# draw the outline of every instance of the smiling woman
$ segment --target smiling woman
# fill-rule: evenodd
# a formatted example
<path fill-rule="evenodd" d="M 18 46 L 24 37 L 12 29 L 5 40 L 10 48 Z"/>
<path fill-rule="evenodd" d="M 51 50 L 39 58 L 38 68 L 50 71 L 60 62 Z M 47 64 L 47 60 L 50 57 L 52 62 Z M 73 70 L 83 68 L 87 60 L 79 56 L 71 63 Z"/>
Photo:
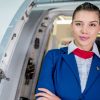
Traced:
<path fill-rule="evenodd" d="M 96 66 L 99 66 L 100 64 L 100 56 L 98 48 L 96 43 L 95 42 L 97 35 L 100 30 L 100 12 L 98 7 L 91 3 L 87 2 L 85 2 L 78 6 L 73 13 L 71 27 L 72 27 L 73 41 L 66 47 L 58 49 L 55 49 L 48 51 L 46 55 L 42 64 L 42 67 L 40 72 L 40 76 L 37 84 L 36 91 L 36 100 L 41 100 L 39 99 L 48 100 L 99 100 L 100 98 L 100 94 L 99 92 L 100 88 L 99 83 L 100 85 L 100 76 L 97 71 L 99 68 Z M 93 94 L 93 95 L 90 94 L 94 93 Z"/>
<path fill-rule="evenodd" d="M 85 10 L 81 11 L 80 13 L 80 11 L 76 13 L 78 14 L 72 17 L 74 18 L 72 23 L 73 35 L 76 40 L 75 41 L 76 45 L 82 49 L 87 51 L 91 50 L 91 48 L 95 40 L 96 40 L 97 34 L 100 30 L 99 19 L 98 13 L 94 11 L 94 12 L 92 11 L 87 11 Z"/>

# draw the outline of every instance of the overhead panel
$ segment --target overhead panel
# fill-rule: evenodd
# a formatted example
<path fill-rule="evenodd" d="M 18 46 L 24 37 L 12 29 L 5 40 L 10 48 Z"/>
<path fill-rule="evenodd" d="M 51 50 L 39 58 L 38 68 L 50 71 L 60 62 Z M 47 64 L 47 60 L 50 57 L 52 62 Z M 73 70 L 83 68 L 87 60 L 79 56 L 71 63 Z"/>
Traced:
<path fill-rule="evenodd" d="M 36 0 L 36 3 L 51 3 L 64 2 L 68 2 L 81 1 L 100 1 L 98 0 Z"/>

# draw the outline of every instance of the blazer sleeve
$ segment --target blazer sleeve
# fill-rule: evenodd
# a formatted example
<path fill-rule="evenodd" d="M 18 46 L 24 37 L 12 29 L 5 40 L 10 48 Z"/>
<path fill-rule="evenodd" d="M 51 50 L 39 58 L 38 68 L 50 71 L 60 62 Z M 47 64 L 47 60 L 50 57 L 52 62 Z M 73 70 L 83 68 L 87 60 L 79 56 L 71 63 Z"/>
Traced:
<path fill-rule="evenodd" d="M 54 60 L 53 53 L 52 52 L 54 51 L 48 51 L 48 52 L 45 57 L 43 61 L 42 66 L 39 77 L 36 88 L 36 93 L 40 92 L 38 90 L 38 88 L 45 88 L 49 90 L 50 91 L 55 94 L 55 91 L 53 82 L 53 78 L 54 64 Z"/>

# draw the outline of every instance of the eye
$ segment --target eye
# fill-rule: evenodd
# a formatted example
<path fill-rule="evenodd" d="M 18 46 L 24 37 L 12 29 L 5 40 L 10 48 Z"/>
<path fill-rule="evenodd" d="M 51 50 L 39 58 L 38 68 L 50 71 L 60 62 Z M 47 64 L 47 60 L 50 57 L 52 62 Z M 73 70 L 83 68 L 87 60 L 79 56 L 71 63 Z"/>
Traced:
<path fill-rule="evenodd" d="M 88 25 L 94 27 L 97 25 L 93 23 L 92 23 Z"/>
<path fill-rule="evenodd" d="M 80 26 L 82 24 L 80 23 L 75 23 L 76 26 Z"/>

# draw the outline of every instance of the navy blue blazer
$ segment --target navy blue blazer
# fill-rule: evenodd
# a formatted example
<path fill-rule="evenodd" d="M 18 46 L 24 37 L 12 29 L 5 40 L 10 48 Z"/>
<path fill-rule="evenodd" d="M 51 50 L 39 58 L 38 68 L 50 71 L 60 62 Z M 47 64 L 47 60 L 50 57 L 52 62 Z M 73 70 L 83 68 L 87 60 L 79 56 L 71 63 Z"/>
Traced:
<path fill-rule="evenodd" d="M 36 93 L 40 91 L 37 90 L 37 88 L 45 88 L 49 90 L 56 95 L 62 99 L 60 100 L 100 100 L 100 58 L 94 54 L 89 75 L 85 90 L 84 90 L 82 94 L 81 91 L 80 80 L 77 66 L 75 58 L 73 53 L 69 54 L 67 54 L 68 49 L 67 47 L 63 47 L 65 48 L 51 50 L 49 51 L 48 52 L 45 57 L 43 62 L 39 78 L 36 89 Z"/>

